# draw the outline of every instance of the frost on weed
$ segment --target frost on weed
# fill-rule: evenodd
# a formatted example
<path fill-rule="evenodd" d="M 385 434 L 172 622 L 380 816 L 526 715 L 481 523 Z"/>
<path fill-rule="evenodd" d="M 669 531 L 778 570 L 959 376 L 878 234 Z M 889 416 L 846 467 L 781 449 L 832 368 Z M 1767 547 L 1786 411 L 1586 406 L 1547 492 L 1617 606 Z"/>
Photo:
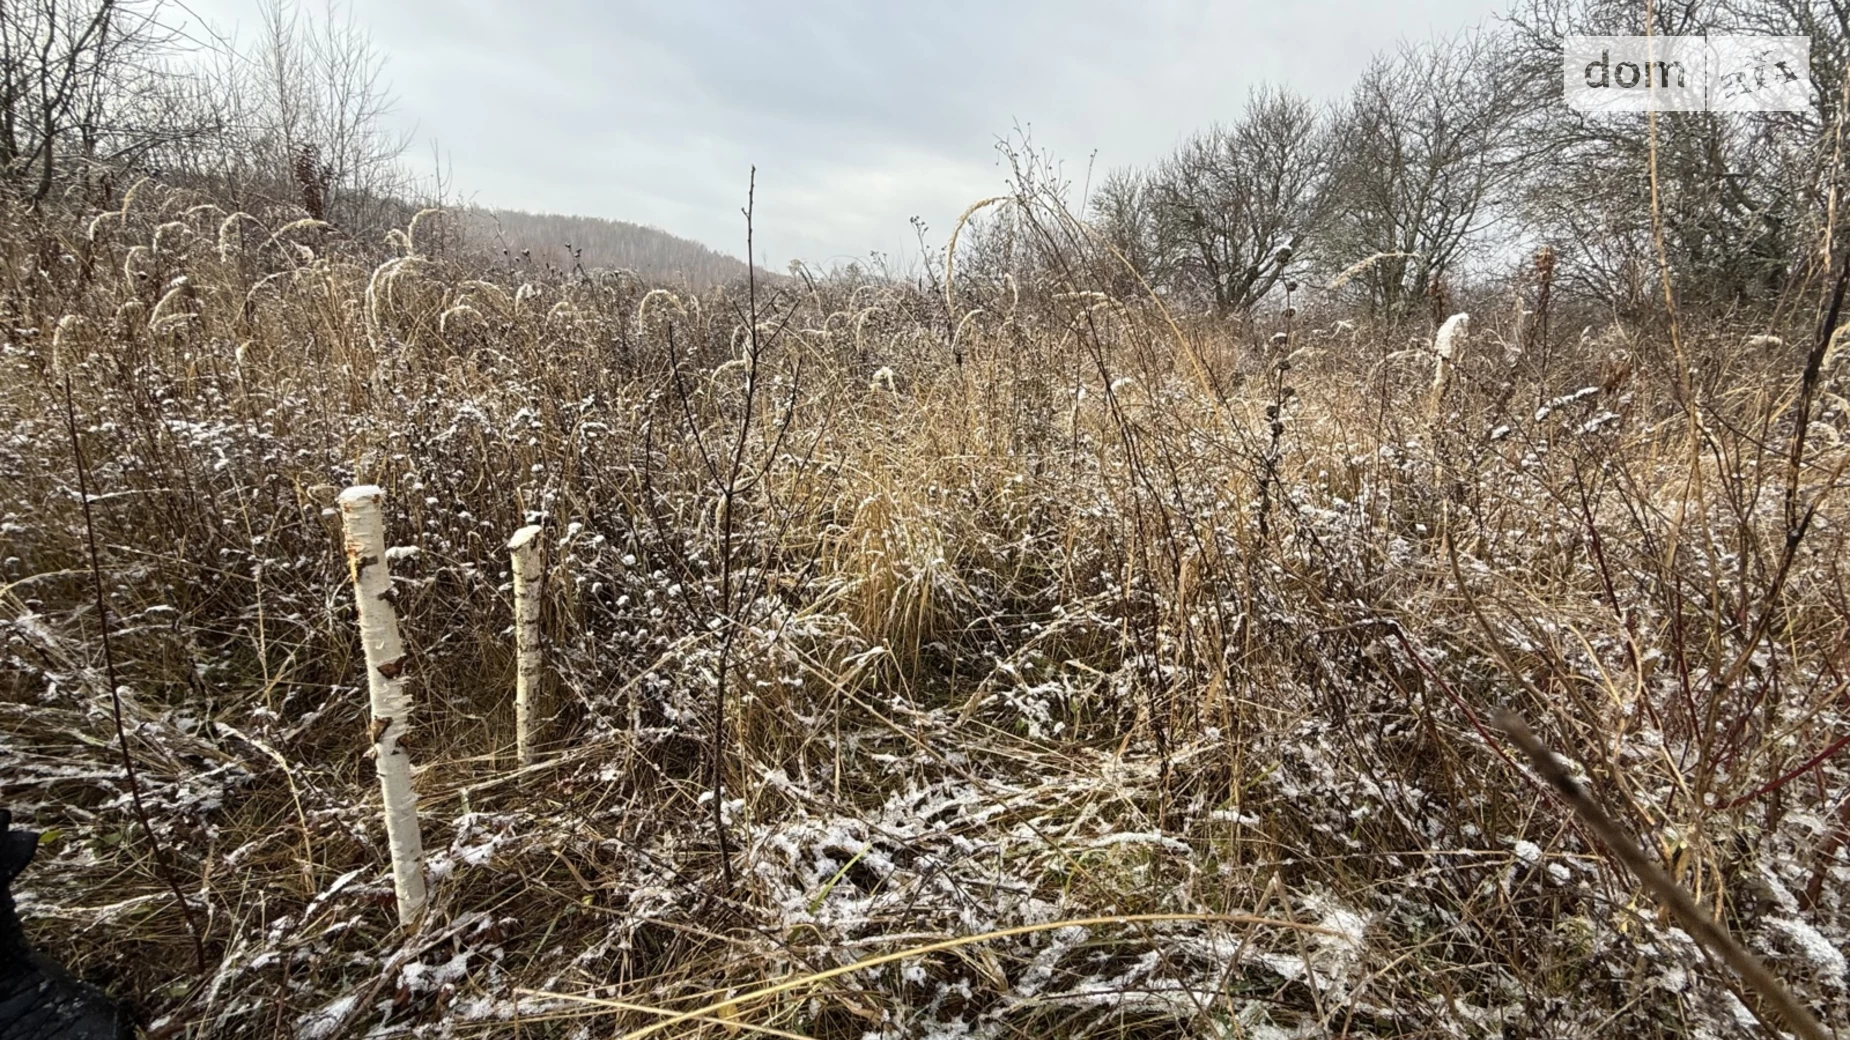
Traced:
<path fill-rule="evenodd" d="M 109 927 L 67 930 L 72 963 L 113 972 L 152 1012 L 226 1036 L 613 1035 L 741 993 L 966 935 L 1048 926 L 830 977 L 677 1026 L 675 1035 L 724 1036 L 744 1022 L 815 1037 L 1230 1036 L 1734 1035 L 1725 979 L 1481 727 L 1512 704 L 1576 760 L 1586 785 L 1828 1020 L 1847 1015 L 1843 757 L 1821 754 L 1845 729 L 1835 654 L 1846 619 L 1837 570 L 1847 520 L 1831 477 L 1845 462 L 1842 402 L 1821 404 L 1795 467 L 1790 371 L 1731 331 L 1685 330 L 1701 368 L 1694 424 L 1674 374 L 1642 364 L 1612 374 L 1608 340 L 1651 358 L 1642 334 L 1610 332 L 1577 357 L 1462 347 L 1462 320 L 1430 341 L 1322 317 L 1309 354 L 1079 286 L 961 280 L 929 294 L 846 281 L 764 294 L 758 327 L 785 333 L 752 359 L 738 293 L 653 290 L 632 277 L 506 279 L 435 252 L 432 217 L 376 257 L 285 214 L 198 212 L 148 186 L 134 208 L 67 228 L 91 258 L 0 289 L 0 749 L 9 808 L 51 835 L 22 915 L 79 905 Z M 385 488 L 393 601 L 415 660 L 416 787 L 431 877 L 427 924 L 399 933 L 373 786 L 335 493 L 355 483 Z M 68 373 L 87 456 L 127 733 L 152 817 L 210 931 L 212 976 L 193 988 L 161 883 L 128 820 L 59 398 Z M 518 764 L 510 534 L 533 523 L 540 565 L 530 766 Z M 1517 339 L 1480 309 L 1473 344 Z M 1136 914 L 1169 919 L 1067 926 L 1073 918 Z M 14 236 L 0 250 L 23 265 L 37 247 Z"/>

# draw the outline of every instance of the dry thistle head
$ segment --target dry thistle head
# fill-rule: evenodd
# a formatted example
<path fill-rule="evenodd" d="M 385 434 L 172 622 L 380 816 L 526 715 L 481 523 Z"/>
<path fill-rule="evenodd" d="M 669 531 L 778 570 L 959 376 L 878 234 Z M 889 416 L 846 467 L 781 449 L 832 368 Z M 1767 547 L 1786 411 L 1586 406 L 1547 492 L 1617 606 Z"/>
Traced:
<path fill-rule="evenodd" d="M 1544 244 L 1536 253 L 1533 260 L 1534 268 L 1541 285 L 1545 287 L 1551 283 L 1557 262 L 1557 254 L 1550 245 Z"/>

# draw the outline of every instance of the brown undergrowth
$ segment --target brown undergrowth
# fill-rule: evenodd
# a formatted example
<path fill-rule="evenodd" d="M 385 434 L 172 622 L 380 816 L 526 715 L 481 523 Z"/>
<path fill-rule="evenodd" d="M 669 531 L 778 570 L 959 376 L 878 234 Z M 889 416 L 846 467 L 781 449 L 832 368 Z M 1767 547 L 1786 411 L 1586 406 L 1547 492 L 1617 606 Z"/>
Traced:
<path fill-rule="evenodd" d="M 695 296 L 652 289 L 623 274 L 509 285 L 398 235 L 384 260 L 302 221 L 233 214 L 149 187 L 104 216 L 9 218 L 0 291 L 1 801 L 48 838 L 21 905 L 39 940 L 140 1008 L 157 1036 L 450 1036 L 1166 1037 L 1732 1035 L 1751 1019 L 1732 986 L 1487 727 L 1499 708 L 1522 711 L 1622 825 L 1827 1022 L 1846 1018 L 1846 768 L 1829 750 L 1845 732 L 1844 407 L 1834 363 L 1821 369 L 1803 452 L 1791 448 L 1806 345 L 1688 328 L 1690 409 L 1650 329 L 1600 328 L 1538 360 L 1533 337 L 1481 315 L 1436 382 L 1429 331 L 1387 333 L 1304 320 L 1236 334 L 1095 291 L 1081 264 L 1050 266 L 1047 286 L 957 284 L 945 295 L 836 279 Z M 334 494 L 361 481 L 383 486 L 418 713 L 412 745 L 434 902 L 415 933 L 396 929 Z M 548 668 L 539 764 L 514 763 L 508 535 L 528 521 L 545 525 Z M 97 647 L 107 620 L 145 799 L 203 931 L 209 971 L 196 974 L 184 923 L 127 806 Z M 95 616 L 59 394 L 69 376 L 89 471 L 110 616 Z M 1066 217 L 1018 200 L 1047 242 L 1077 256 L 1085 237 Z"/>

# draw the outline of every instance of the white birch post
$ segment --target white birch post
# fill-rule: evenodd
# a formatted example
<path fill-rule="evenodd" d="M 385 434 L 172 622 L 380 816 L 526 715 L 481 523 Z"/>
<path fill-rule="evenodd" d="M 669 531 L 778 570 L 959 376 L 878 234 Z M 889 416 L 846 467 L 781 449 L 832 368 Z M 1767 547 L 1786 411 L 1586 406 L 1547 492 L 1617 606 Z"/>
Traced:
<path fill-rule="evenodd" d="M 541 681 L 542 667 L 539 626 L 541 569 L 538 537 L 543 530 L 538 524 L 522 527 L 513 535 L 507 546 L 511 553 L 517 656 L 515 700 L 518 762 L 523 767 L 533 765 L 532 698 Z"/>
<path fill-rule="evenodd" d="M 401 743 L 407 733 L 411 701 L 405 689 L 406 656 L 390 596 L 391 582 L 387 563 L 381 487 L 366 485 L 348 488 L 339 498 L 345 529 L 345 551 L 354 588 L 370 694 L 372 751 L 381 785 L 400 924 L 410 927 L 423 911 L 426 900 L 424 859 L 408 755 Z"/>

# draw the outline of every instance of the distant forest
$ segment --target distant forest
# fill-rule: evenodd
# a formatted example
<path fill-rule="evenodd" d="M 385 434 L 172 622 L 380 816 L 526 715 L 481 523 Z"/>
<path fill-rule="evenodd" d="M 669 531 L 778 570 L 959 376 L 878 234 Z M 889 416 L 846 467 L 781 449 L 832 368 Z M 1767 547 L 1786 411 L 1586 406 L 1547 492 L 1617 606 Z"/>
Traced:
<path fill-rule="evenodd" d="M 745 262 L 656 228 L 615 220 L 501 209 L 477 209 L 465 215 L 465 234 L 474 248 L 496 255 L 504 248 L 515 262 L 524 261 L 569 272 L 576 264 L 588 271 L 599 269 L 628 269 L 652 282 L 679 283 L 697 290 L 741 280 L 748 274 Z"/>

